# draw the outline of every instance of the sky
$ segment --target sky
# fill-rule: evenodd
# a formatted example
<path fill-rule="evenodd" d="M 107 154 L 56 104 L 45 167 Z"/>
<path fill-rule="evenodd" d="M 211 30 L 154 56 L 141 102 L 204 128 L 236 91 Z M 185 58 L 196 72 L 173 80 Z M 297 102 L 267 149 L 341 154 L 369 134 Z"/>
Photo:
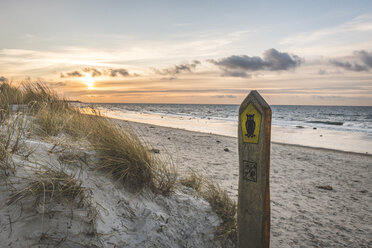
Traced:
<path fill-rule="evenodd" d="M 10 82 L 14 84 L 30 81 L 44 83 L 66 98 L 88 102 L 177 103 L 240 104 L 251 90 L 258 90 L 270 105 L 372 105 L 372 1 L 313 0 L 309 1 L 248 1 L 190 0 L 186 1 L 168 0 L 148 1 L 84 0 L 0 0 L 0 82 Z"/>

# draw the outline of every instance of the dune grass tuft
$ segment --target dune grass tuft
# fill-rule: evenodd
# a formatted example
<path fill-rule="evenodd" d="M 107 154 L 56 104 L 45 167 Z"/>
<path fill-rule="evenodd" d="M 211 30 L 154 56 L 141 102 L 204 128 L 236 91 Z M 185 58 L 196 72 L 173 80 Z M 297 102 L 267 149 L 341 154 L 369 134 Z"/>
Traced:
<path fill-rule="evenodd" d="M 138 190 L 147 187 L 155 191 L 166 195 L 172 191 L 176 180 L 176 173 L 172 162 L 170 161 L 167 163 L 160 159 L 155 157 L 142 143 L 136 134 L 131 129 L 118 126 L 110 120 L 101 116 L 95 115 L 87 117 L 90 119 L 90 132 L 88 139 L 95 150 L 97 151 L 100 162 L 97 166 L 98 169 L 108 171 L 116 180 L 124 182 L 130 189 Z"/>
<path fill-rule="evenodd" d="M 22 207 L 25 203 L 30 204 L 30 208 L 40 212 L 41 208 L 42 220 L 43 223 L 44 215 L 49 211 L 53 212 L 55 210 L 49 209 L 48 211 L 47 206 L 51 203 L 59 203 L 70 207 L 72 212 L 74 205 L 85 210 L 87 214 L 86 217 L 90 227 L 89 234 L 94 235 L 96 234 L 96 220 L 99 213 L 97 209 L 92 204 L 88 194 L 88 190 L 82 186 L 82 182 L 75 177 L 75 174 L 69 174 L 61 168 L 57 168 L 44 165 L 37 169 L 31 174 L 26 177 L 15 177 L 10 184 L 12 187 L 12 192 L 6 200 L 6 205 L 11 206 L 22 201 Z"/>
<path fill-rule="evenodd" d="M 3 175 L 7 176 L 11 173 L 15 173 L 15 168 L 14 164 L 12 160 L 12 154 L 18 151 L 21 145 L 21 138 L 25 135 L 27 127 L 26 121 L 26 116 L 19 112 L 14 114 L 9 115 L 7 119 L 0 123 L 0 169 Z"/>
<path fill-rule="evenodd" d="M 177 175 L 177 171 L 171 156 L 166 157 L 168 158 L 162 157 L 164 158 L 160 159 L 153 157 L 153 164 L 154 184 L 154 188 L 157 190 L 155 191 L 164 195 L 168 195 L 172 193 L 173 192 L 178 178 Z"/>
<path fill-rule="evenodd" d="M 224 239 L 228 237 L 235 243 L 237 243 L 237 222 L 236 218 L 237 208 L 236 202 L 235 202 L 230 198 L 225 190 L 221 189 L 221 187 L 211 182 L 207 182 L 206 189 L 202 194 L 205 199 L 209 202 L 211 206 L 213 211 L 222 219 L 222 223 L 217 230 L 217 234 L 219 238 Z"/>
<path fill-rule="evenodd" d="M 75 179 L 74 175 L 70 175 L 61 169 L 44 166 L 42 169 L 37 170 L 34 175 L 25 178 L 21 178 L 20 183 L 22 186 L 17 188 L 17 190 L 10 195 L 7 201 L 7 205 L 11 205 L 25 199 L 33 199 L 33 206 L 38 206 L 41 202 L 43 205 L 54 200 L 60 202 L 71 203 L 75 201 L 80 205 L 85 201 L 85 189 L 81 185 L 81 181 Z"/>
<path fill-rule="evenodd" d="M 146 184 L 150 184 L 153 180 L 152 165 L 152 161 L 146 148 L 142 145 L 137 137 L 134 133 L 128 131 L 124 132 L 118 127 L 113 125 L 108 119 L 98 116 L 92 117 L 92 126 L 90 127 L 92 131 L 89 137 L 90 142 L 94 149 L 98 151 L 98 155 L 100 162 L 97 166 L 98 169 L 104 170 L 110 172 L 116 180 L 125 182 L 128 185 L 134 189 L 138 189 L 143 188 Z"/>
<path fill-rule="evenodd" d="M 217 229 L 216 233 L 218 238 L 222 240 L 229 238 L 232 242 L 237 243 L 237 222 L 236 218 L 237 208 L 236 202 L 231 199 L 228 195 L 226 191 L 224 190 L 218 185 L 200 175 L 198 175 L 195 171 L 191 171 L 188 176 L 185 177 L 180 180 L 181 184 L 194 189 L 199 192 L 201 196 L 209 202 L 213 211 L 219 216 L 222 221 L 221 225 Z"/>
<path fill-rule="evenodd" d="M 196 171 L 192 170 L 191 171 L 187 176 L 180 179 L 180 183 L 185 186 L 193 189 L 200 193 L 202 189 L 203 184 L 205 180 L 205 178 L 201 175 L 197 174 Z"/>
<path fill-rule="evenodd" d="M 11 115 L 12 111 L 11 106 L 14 104 L 18 104 L 22 103 L 22 93 L 19 88 L 13 86 L 9 83 L 5 82 L 0 84 L 0 124 L 4 121 Z"/>

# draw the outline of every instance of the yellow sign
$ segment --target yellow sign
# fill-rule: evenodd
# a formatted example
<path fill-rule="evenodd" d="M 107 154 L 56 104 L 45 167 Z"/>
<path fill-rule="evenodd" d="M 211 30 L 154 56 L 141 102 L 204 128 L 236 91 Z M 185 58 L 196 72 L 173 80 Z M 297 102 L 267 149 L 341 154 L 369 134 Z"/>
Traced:
<path fill-rule="evenodd" d="M 241 117 L 241 123 L 243 138 L 243 142 L 252 143 L 258 143 L 260 129 L 261 121 L 261 115 L 259 111 L 254 107 L 252 103 L 250 103 L 247 107 L 242 113 L 240 117 Z"/>

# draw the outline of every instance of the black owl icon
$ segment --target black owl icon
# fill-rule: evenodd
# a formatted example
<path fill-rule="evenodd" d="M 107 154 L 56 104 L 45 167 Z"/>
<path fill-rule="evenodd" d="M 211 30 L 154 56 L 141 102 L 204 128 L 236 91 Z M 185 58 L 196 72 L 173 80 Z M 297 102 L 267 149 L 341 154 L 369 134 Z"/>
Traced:
<path fill-rule="evenodd" d="M 247 118 L 245 125 L 247 132 L 246 136 L 249 138 L 251 138 L 255 137 L 254 133 L 256 125 L 255 121 L 254 120 L 254 114 L 248 115 L 250 114 L 246 114 Z"/>

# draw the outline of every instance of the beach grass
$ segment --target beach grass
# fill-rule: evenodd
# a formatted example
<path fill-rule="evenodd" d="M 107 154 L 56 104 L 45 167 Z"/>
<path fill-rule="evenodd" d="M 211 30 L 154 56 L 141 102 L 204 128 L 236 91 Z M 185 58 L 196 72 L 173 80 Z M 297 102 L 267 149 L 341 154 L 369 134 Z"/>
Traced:
<path fill-rule="evenodd" d="M 218 237 L 222 240 L 226 240 L 228 237 L 232 242 L 237 243 L 237 218 L 236 220 L 237 207 L 236 202 L 231 199 L 228 195 L 226 191 L 224 190 L 217 184 L 199 174 L 195 171 L 192 170 L 188 175 L 180 180 L 181 184 L 194 189 L 204 198 L 208 201 L 211 206 L 212 210 L 218 215 L 222 222 L 218 228 L 216 233 Z"/>
<path fill-rule="evenodd" d="M 97 162 L 88 166 L 106 173 L 112 177 L 117 182 L 123 183 L 128 190 L 139 191 L 146 188 L 163 195 L 167 196 L 175 190 L 177 183 L 177 172 L 171 156 L 166 156 L 153 153 L 147 144 L 141 140 L 131 128 L 119 126 L 112 120 L 107 118 L 95 109 L 83 109 L 72 106 L 67 100 L 59 98 L 56 93 L 44 85 L 39 83 L 24 84 L 19 88 L 7 83 L 1 83 L 0 88 L 0 99 L 1 123 L 7 124 L 6 135 L 0 137 L 3 141 L 0 147 L 0 169 L 9 175 L 9 171 L 14 173 L 16 168 L 11 161 L 11 153 L 16 151 L 26 126 L 23 122 L 26 115 L 32 119 L 31 125 L 35 124 L 36 134 L 46 139 L 62 134 L 67 135 L 73 140 L 83 139 L 87 141 L 91 149 L 95 151 Z M 81 182 L 73 176 L 61 170 L 43 166 L 37 170 L 33 175 L 23 180 L 21 186 L 14 187 L 15 191 L 11 194 L 7 202 L 8 206 L 14 204 L 21 200 L 32 199 L 33 205 L 41 204 L 45 206 L 46 202 L 51 201 L 70 203 L 77 201 L 81 203 L 86 202 L 85 189 L 81 186 Z M 217 185 L 194 172 L 188 177 L 181 179 L 182 184 L 195 189 L 204 198 L 210 203 L 212 209 L 220 218 L 222 222 L 217 231 L 217 236 L 222 239 L 229 239 L 236 243 L 236 203 L 230 199 L 226 192 Z M 13 104 L 25 106 L 27 111 L 14 113 L 11 108 Z M 96 213 L 91 206 L 87 208 L 92 213 Z"/>
<path fill-rule="evenodd" d="M 1 131 L 0 132 L 0 169 L 3 175 L 7 176 L 11 173 L 14 173 L 16 169 L 12 159 L 12 154 L 18 151 L 21 146 L 21 140 L 27 131 L 26 116 L 18 111 L 17 113 L 8 116 L 8 118 L 3 120 L 0 124 Z"/>
<path fill-rule="evenodd" d="M 60 98 L 56 93 L 43 84 L 39 83 L 29 83 L 17 88 L 7 83 L 3 83 L 0 89 L 5 89 L 0 92 L 0 99 L 4 99 L 1 106 L 8 114 L 10 104 L 23 104 L 28 106 L 29 114 L 35 117 L 35 122 L 38 124 L 37 133 L 45 137 L 52 136 L 56 136 L 62 133 L 67 134 L 76 139 L 87 139 L 92 147 L 97 153 L 100 162 L 95 165 L 95 168 L 109 173 L 118 181 L 123 182 L 129 189 L 138 190 L 147 187 L 158 193 L 166 195 L 173 191 L 176 180 L 176 172 L 173 164 L 171 160 L 164 161 L 153 155 L 130 128 L 122 128 L 109 119 L 101 115 L 99 111 L 92 109 L 88 111 L 82 111 L 70 105 L 68 101 Z"/>
<path fill-rule="evenodd" d="M 18 181 L 21 186 L 16 189 L 9 197 L 6 203 L 7 205 L 11 205 L 26 199 L 33 199 L 33 206 L 37 206 L 41 203 L 44 205 L 49 202 L 53 201 L 69 203 L 76 201 L 80 205 L 85 201 L 85 189 L 81 186 L 82 182 L 76 179 L 74 175 L 69 174 L 60 168 L 56 168 L 45 166 L 43 166 L 36 170 L 32 176 L 24 177 L 18 177 Z"/>

